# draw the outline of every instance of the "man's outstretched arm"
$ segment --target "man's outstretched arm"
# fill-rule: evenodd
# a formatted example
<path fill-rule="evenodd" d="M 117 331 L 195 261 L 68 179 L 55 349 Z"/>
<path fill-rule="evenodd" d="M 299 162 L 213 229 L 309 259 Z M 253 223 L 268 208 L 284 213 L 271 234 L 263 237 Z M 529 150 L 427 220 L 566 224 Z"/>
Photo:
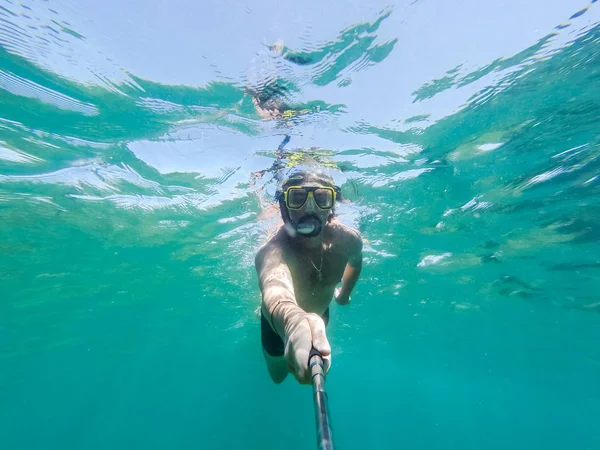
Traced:
<path fill-rule="evenodd" d="M 297 380 L 303 383 L 311 383 L 307 357 L 314 346 L 323 356 L 326 372 L 329 368 L 331 350 L 325 334 L 325 325 L 322 318 L 316 314 L 306 312 L 298 306 L 295 297 L 292 276 L 285 262 L 282 249 L 275 245 L 268 245 L 259 250 L 255 262 L 262 294 L 262 310 L 265 317 L 271 324 L 275 332 L 281 337 L 285 347 L 285 355 L 290 370 Z"/>
<path fill-rule="evenodd" d="M 262 294 L 262 301 L 261 305 L 263 314 L 269 322 L 276 333 L 285 341 L 286 322 L 293 320 L 293 316 L 304 313 L 304 312 L 297 304 L 294 292 L 292 276 L 284 260 L 282 249 L 277 246 L 268 244 L 268 245 L 260 249 L 255 258 L 255 264 L 259 280 L 259 284 Z"/>

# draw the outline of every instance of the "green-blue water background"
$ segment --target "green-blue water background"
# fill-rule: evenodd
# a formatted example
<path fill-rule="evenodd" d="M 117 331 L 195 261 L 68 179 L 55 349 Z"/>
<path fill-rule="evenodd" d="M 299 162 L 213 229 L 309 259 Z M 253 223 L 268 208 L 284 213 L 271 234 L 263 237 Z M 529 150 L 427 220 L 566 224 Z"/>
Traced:
<path fill-rule="evenodd" d="M 331 39 L 277 57 L 284 67 L 305 67 L 309 76 L 295 79 L 293 70 L 276 73 L 257 90 L 275 87 L 273 97 L 285 102 L 294 114 L 270 121 L 260 120 L 243 81 L 218 79 L 202 86 L 166 85 L 129 74 L 128 83 L 80 83 L 58 75 L 39 62 L 36 46 L 26 47 L 28 37 L 22 16 L 33 17 L 44 2 L 21 4 L 6 1 L 0 9 L 0 437 L 2 449 L 306 449 L 315 447 L 311 391 L 289 379 L 281 386 L 272 385 L 264 366 L 255 311 L 259 298 L 252 256 L 277 219 L 267 213 L 277 181 L 270 169 L 284 134 L 291 136 L 284 162 L 294 162 L 302 150 L 330 168 L 349 202 L 339 206 L 340 219 L 358 228 L 365 238 L 365 267 L 349 308 L 333 306 L 329 334 L 334 354 L 328 385 L 336 442 L 339 449 L 599 449 L 600 386 L 599 203 L 600 26 L 593 23 L 568 34 L 596 5 L 577 11 L 533 46 L 465 74 L 457 67 L 413 92 L 417 103 L 499 73 L 459 108 L 441 118 L 405 117 L 392 99 L 380 108 L 398 108 L 398 122 L 378 124 L 361 121 L 359 113 L 302 93 L 332 84 L 343 93 L 340 73 L 352 73 L 352 64 L 381 65 L 402 41 L 374 42 L 379 24 L 396 11 L 389 9 L 331 33 Z M 377 137 L 385 145 L 346 147 L 297 145 L 316 128 L 334 129 L 346 119 L 344 135 Z M 182 142 L 188 155 L 200 155 L 207 170 L 158 170 L 168 164 Z M 86 39 L 56 15 L 49 34 L 69 44 Z M 238 147 L 205 144 L 204 133 L 237 137 Z M 138 155 L 154 147 L 154 166 Z M 545 49 L 562 36 L 564 43 Z"/>

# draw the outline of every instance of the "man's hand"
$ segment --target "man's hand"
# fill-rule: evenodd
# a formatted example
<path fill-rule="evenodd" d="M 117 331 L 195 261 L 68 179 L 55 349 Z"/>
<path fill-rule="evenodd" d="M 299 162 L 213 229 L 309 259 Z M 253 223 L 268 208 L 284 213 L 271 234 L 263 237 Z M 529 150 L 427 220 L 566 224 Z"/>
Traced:
<path fill-rule="evenodd" d="M 318 315 L 313 313 L 306 313 L 295 325 L 289 333 L 285 350 L 285 357 L 288 362 L 288 366 L 290 371 L 299 382 L 303 384 L 311 384 L 311 378 L 310 370 L 308 366 L 308 360 L 310 352 L 313 347 L 320 352 L 323 358 L 325 372 L 327 373 L 331 364 L 331 349 L 326 336 L 324 320 Z"/>
<path fill-rule="evenodd" d="M 341 305 L 345 305 L 349 304 L 351 299 L 349 294 L 343 294 L 342 289 L 343 288 L 337 287 L 336 287 L 334 291 L 334 298 L 336 302 L 337 303 Z"/>

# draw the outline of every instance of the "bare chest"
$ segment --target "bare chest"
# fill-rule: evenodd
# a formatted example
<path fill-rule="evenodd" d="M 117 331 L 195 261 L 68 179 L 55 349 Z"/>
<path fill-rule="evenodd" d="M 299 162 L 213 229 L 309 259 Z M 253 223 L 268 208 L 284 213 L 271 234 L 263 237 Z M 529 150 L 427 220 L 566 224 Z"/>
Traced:
<path fill-rule="evenodd" d="M 335 287 L 341 280 L 348 258 L 344 253 L 330 249 L 323 250 L 321 257 L 321 252 L 309 252 L 295 251 L 288 255 L 288 266 L 292 275 L 295 293 L 297 301 L 305 310 L 322 314 L 327 307 L 332 298 Z"/>

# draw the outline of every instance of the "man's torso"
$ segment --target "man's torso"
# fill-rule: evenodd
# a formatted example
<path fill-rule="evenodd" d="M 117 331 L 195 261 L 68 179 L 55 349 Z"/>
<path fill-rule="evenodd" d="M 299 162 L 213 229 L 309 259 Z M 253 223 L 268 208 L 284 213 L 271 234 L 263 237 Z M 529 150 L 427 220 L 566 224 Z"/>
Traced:
<path fill-rule="evenodd" d="M 295 297 L 299 306 L 307 312 L 313 312 L 321 315 L 325 313 L 332 299 L 335 287 L 341 281 L 349 256 L 352 239 L 356 239 L 359 233 L 334 219 L 331 223 L 327 224 L 323 231 L 323 245 L 312 249 L 308 249 L 301 245 L 294 245 L 283 228 L 278 231 L 269 241 L 266 245 L 277 245 L 283 250 L 285 261 L 292 275 Z"/>

